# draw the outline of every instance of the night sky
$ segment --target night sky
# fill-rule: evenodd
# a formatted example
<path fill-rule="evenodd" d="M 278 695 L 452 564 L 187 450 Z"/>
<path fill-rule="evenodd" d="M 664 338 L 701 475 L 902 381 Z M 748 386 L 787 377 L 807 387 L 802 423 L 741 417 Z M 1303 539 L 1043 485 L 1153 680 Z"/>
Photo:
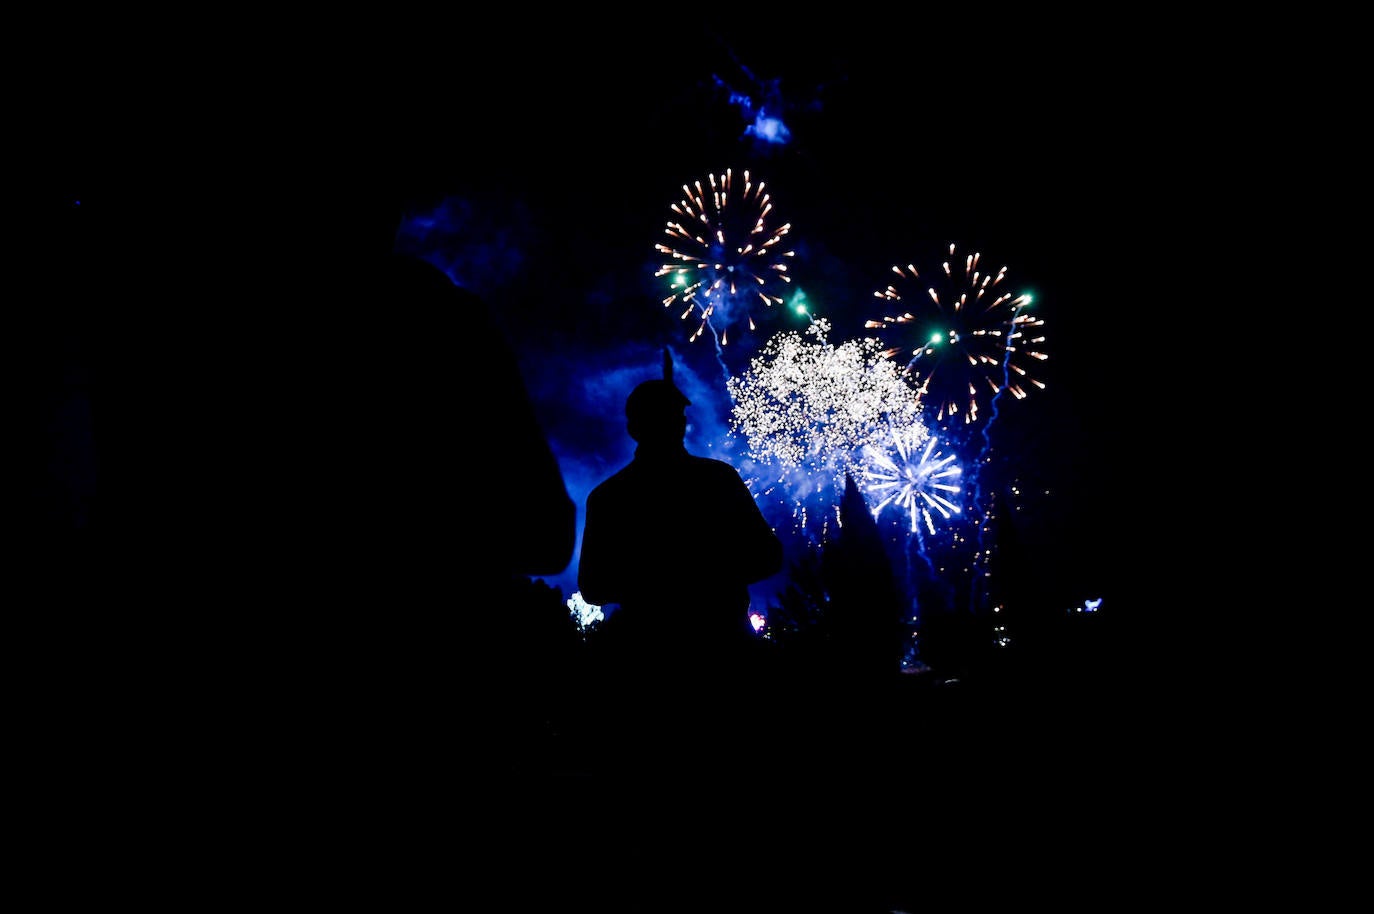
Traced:
<path fill-rule="evenodd" d="M 61 231 L 33 238 L 58 271 L 64 256 L 44 242 L 71 243 L 75 209 L 138 207 L 141 223 L 171 237 L 185 225 L 205 232 L 203 245 L 183 239 L 205 277 L 233 274 L 235 260 L 260 250 L 319 253 L 312 239 L 361 184 L 402 176 L 417 199 L 397 233 L 397 248 L 422 256 L 485 298 L 512 344 L 580 515 L 587 490 L 630 458 L 632 444 L 623 429 L 623 397 L 636 382 L 658 374 L 665 346 L 693 403 L 688 443 L 695 452 L 729 451 L 722 360 L 709 338 L 688 342 L 691 325 L 664 310 L 657 243 L 683 184 L 729 170 L 767 183 L 776 211 L 771 223 L 790 223 L 791 274 L 812 315 L 832 321 L 834 342 L 858 336 L 894 263 L 936 264 L 949 243 L 982 254 L 989 269 L 1004 265 L 1046 322 L 1045 389 L 1001 409 L 992 439 L 1031 491 L 1017 525 L 1035 568 L 1037 598 L 1066 609 L 1090 597 L 1132 602 L 1122 575 L 1127 416 L 1121 402 L 1146 376 L 1138 357 L 1140 287 L 1146 280 L 1140 207 L 1149 192 L 1132 160 L 1147 137 L 1148 105 L 1104 55 L 1079 61 L 1111 89 L 1109 105 L 1061 68 L 1043 68 L 1007 40 L 932 53 L 858 26 L 772 31 L 764 25 L 728 31 L 695 21 L 654 37 L 468 36 L 452 55 L 417 55 L 410 67 L 392 67 L 390 54 L 358 60 L 344 47 L 298 68 L 271 56 L 275 86 L 234 82 L 231 66 L 208 81 L 192 107 L 165 94 L 166 66 L 100 71 L 108 78 L 72 84 L 68 105 L 53 106 L 36 148 L 51 178 L 39 203 Z M 802 330 L 806 319 L 780 308 L 758 333 L 734 337 L 722 357 L 737 372 L 773 330 Z M 69 446 L 58 490 L 93 486 L 79 444 Z M 475 462 L 500 470 L 500 445 L 471 428 Z M 459 339 L 454 358 L 481 359 L 481 339 Z M 568 596 L 575 587 L 576 557 L 563 575 L 548 579 Z M 236 194 L 247 187 L 254 207 L 246 216 Z M 99 288 L 99 276 L 86 275 L 80 289 Z"/>

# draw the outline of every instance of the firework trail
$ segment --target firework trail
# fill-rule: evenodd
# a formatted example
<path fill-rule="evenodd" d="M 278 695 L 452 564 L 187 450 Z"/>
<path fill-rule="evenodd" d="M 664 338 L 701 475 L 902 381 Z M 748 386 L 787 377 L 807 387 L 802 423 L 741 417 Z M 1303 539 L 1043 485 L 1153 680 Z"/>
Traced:
<path fill-rule="evenodd" d="M 791 224 L 768 228 L 773 206 L 763 182 L 754 183 L 747 169 L 737 181 L 729 168 L 721 175 L 709 174 L 705 187 L 699 179 L 690 186 L 682 184 L 683 198 L 670 206 L 675 217 L 666 223 L 665 233 L 670 243 L 657 243 L 654 248 L 674 261 L 662 264 L 654 276 L 667 277 L 672 291 L 662 302 L 664 309 L 678 309 L 681 320 L 695 322 L 689 338 L 693 342 L 709 329 L 719 348 L 729 343 L 730 332 L 756 331 L 755 315 L 759 308 L 767 309 L 784 304 L 781 287 L 791 282 L 786 261 L 795 255 L 783 243 Z"/>
<path fill-rule="evenodd" d="M 977 528 L 977 546 L 975 556 L 975 569 L 970 592 L 970 607 L 976 609 L 987 594 L 980 584 L 986 584 L 987 570 L 990 563 L 990 553 L 984 537 L 995 519 L 990 506 Z M 1001 370 L 1002 390 L 1012 389 L 1011 371 L 1019 371 L 1011 360 L 1016 350 L 1016 343 L 1027 330 L 1038 331 L 1044 321 L 1021 315 L 1020 310 L 1030 303 L 1030 296 L 1021 296 L 1012 319 L 1013 331 L 1010 335 Z M 981 440 L 980 459 L 984 461 L 990 458 L 992 447 L 990 431 L 1000 412 L 1000 395 L 991 398 L 992 416 L 979 432 Z M 981 503 L 982 495 L 978 473 L 973 475 L 975 504 Z M 1035 345 L 1043 343 L 1044 337 L 1037 334 L 1030 342 Z M 1031 353 L 1042 359 L 1046 357 L 1042 354 Z"/>
<path fill-rule="evenodd" d="M 866 338 L 833 345 L 828 341 L 829 321 L 817 318 L 803 332 L 784 331 L 771 338 L 742 375 L 726 380 L 732 404 L 731 432 L 744 440 L 744 450 L 754 465 L 752 478 L 747 466 L 746 475 L 756 492 L 789 503 L 796 530 L 806 534 L 813 510 L 821 515 L 822 533 L 836 512 L 846 472 L 861 473 L 864 445 L 887 433 L 889 427 L 921 427 L 920 405 L 899 367 L 883 354 L 879 340 Z"/>

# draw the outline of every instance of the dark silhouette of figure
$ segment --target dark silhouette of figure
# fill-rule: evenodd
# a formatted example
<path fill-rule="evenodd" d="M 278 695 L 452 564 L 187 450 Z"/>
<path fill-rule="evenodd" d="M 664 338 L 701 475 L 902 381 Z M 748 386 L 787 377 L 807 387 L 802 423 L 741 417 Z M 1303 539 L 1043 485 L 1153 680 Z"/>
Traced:
<path fill-rule="evenodd" d="M 684 443 L 688 399 L 669 379 L 652 379 L 636 386 L 625 401 L 626 429 L 637 445 L 631 462 L 595 487 L 588 495 L 578 574 L 579 589 L 587 602 L 613 607 L 598 633 L 609 679 L 603 697 L 634 717 L 617 725 L 630 727 L 611 737 L 627 738 L 656 723 L 666 733 L 726 731 L 736 703 L 745 704 L 747 697 L 739 694 L 757 645 L 748 617 L 750 586 L 780 571 L 783 548 L 738 472 L 725 461 L 689 454 Z"/>

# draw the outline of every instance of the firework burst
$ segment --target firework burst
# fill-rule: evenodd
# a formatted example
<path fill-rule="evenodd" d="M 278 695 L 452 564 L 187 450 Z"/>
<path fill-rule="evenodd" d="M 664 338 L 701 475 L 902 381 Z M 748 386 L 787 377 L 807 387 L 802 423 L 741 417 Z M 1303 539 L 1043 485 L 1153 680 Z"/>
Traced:
<path fill-rule="evenodd" d="M 834 345 L 828 342 L 829 322 L 820 318 L 802 332 L 786 331 L 772 337 L 742 375 L 730 378 L 726 384 L 733 402 L 731 432 L 744 440 L 746 452 L 759 473 L 751 482 L 757 489 L 792 503 L 798 528 L 806 528 L 808 516 L 820 507 L 827 518 L 836 508 L 846 472 L 861 473 L 863 445 L 887 433 L 888 427 L 921 428 L 920 405 L 900 368 L 884 355 L 880 341 L 869 337 Z"/>
<path fill-rule="evenodd" d="M 1042 320 L 1024 313 L 1031 302 L 1030 294 L 1011 292 L 1005 265 L 994 274 L 982 271 L 979 252 L 958 257 L 955 244 L 949 245 L 949 255 L 935 274 L 924 278 L 913 265 L 891 267 L 896 280 L 873 294 L 894 310 L 886 316 L 865 322 L 868 329 L 897 330 L 914 342 L 888 349 L 885 354 L 896 359 L 909 350 L 910 358 L 901 363 L 935 422 L 971 425 L 980 420 L 980 411 L 1005 390 L 1019 400 L 1027 396 L 1027 386 L 1042 388 L 1046 385 L 1029 374 L 1030 360 L 1044 361 Z"/>
<path fill-rule="evenodd" d="M 953 454 L 946 455 L 937 449 L 939 442 L 922 423 L 914 423 L 901 428 L 891 427 L 884 446 L 868 443 L 863 446 L 862 472 L 867 491 L 880 500 L 871 510 L 875 518 L 888 506 L 908 513 L 911 523 L 911 533 L 919 532 L 922 526 L 931 536 L 936 533 L 936 514 L 944 524 L 962 513 L 961 506 L 949 499 L 959 496 L 962 490 L 958 483 L 962 470 Z"/>
<path fill-rule="evenodd" d="M 667 222 L 665 232 L 670 242 L 656 244 L 654 249 L 673 260 L 660 266 L 655 277 L 668 277 L 672 291 L 662 302 L 665 309 L 677 308 L 683 321 L 695 318 L 695 326 L 689 338 L 694 341 L 708 328 L 719 332 L 719 343 L 725 345 L 731 328 L 741 324 L 751 331 L 756 329 L 755 312 L 784 303 L 780 287 L 791 282 L 786 261 L 795 255 L 783 243 L 792 226 L 768 227 L 773 205 L 763 182 L 755 183 L 746 169 L 738 181 L 728 168 L 723 175 L 710 174 L 705 185 L 700 180 L 682 186 L 683 198 L 670 206 L 675 217 Z"/>

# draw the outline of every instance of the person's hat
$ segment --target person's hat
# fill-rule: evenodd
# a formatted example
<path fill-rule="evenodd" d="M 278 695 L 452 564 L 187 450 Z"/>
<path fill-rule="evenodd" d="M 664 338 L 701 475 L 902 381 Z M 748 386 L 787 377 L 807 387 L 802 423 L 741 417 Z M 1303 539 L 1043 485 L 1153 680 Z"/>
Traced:
<path fill-rule="evenodd" d="M 652 379 L 641 383 L 634 388 L 626 400 L 625 411 L 627 418 L 633 422 L 640 418 L 665 415 L 680 415 L 683 409 L 691 404 L 689 399 L 670 381 L 662 379 Z"/>

